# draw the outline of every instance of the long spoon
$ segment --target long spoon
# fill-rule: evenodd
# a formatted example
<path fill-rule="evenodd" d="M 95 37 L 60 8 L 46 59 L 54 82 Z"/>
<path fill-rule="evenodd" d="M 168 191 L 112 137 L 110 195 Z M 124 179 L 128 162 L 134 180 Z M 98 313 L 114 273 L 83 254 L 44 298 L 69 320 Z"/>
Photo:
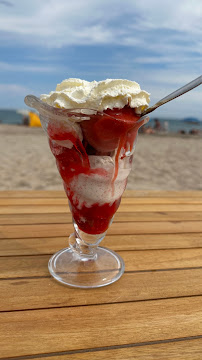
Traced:
<path fill-rule="evenodd" d="M 180 96 L 198 86 L 202 84 L 202 75 L 199 77 L 187 84 L 175 91 L 170 94 L 159 101 L 151 107 L 150 107 L 144 111 L 141 115 L 142 116 L 143 116 L 153 111 L 157 108 L 174 99 Z"/>

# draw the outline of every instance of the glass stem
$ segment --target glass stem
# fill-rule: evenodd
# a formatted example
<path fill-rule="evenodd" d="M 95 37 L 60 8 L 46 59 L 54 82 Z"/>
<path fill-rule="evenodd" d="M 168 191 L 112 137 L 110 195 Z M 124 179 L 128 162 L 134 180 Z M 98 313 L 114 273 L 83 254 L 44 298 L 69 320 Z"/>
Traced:
<path fill-rule="evenodd" d="M 96 250 L 97 246 L 90 245 L 85 243 L 82 239 L 77 236 L 76 232 L 75 232 L 69 236 L 69 245 L 76 255 L 80 257 L 81 260 L 91 260 L 89 259 L 95 260 L 96 258 Z"/>
<path fill-rule="evenodd" d="M 80 257 L 80 259 L 84 261 L 89 260 L 96 260 L 97 256 L 97 248 L 99 244 L 103 239 L 105 236 L 106 232 L 101 234 L 88 234 L 79 229 L 77 224 L 76 223 L 73 218 L 74 232 L 74 233 L 69 236 L 69 245 L 76 255 Z"/>

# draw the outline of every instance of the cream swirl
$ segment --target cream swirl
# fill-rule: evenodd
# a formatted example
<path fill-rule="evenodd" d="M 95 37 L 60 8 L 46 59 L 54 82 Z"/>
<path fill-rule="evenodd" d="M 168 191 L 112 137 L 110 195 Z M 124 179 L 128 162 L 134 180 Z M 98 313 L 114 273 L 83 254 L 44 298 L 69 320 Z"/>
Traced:
<path fill-rule="evenodd" d="M 98 111 L 102 111 L 108 109 L 118 108 L 120 109 L 127 105 L 135 109 L 136 113 L 140 114 L 148 107 L 150 100 L 149 93 L 141 89 L 138 83 L 123 79 L 107 79 L 99 82 L 95 81 L 90 82 L 79 79 L 70 78 L 65 80 L 58 84 L 55 91 L 51 91 L 49 95 L 43 94 L 40 97 L 41 100 L 52 106 L 67 109 L 73 109 L 80 108 L 93 109 Z"/>

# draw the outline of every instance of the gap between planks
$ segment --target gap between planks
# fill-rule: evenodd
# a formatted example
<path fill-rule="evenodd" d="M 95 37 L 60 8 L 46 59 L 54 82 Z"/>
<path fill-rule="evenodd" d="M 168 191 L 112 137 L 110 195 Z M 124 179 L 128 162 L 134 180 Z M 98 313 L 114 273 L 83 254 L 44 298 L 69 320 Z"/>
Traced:
<path fill-rule="evenodd" d="M 197 197 L 202 197 L 202 191 L 194 190 L 179 191 L 153 190 L 125 190 L 124 194 L 123 195 L 124 198 L 129 197 L 194 197 L 199 198 Z M 47 198 L 51 197 L 58 198 L 66 198 L 66 193 L 62 190 L 24 190 L 2 190 L 4 191 L 0 191 L 0 198 L 6 198 L 4 197 L 15 198 Z"/>
<path fill-rule="evenodd" d="M 128 235 L 107 235 L 102 241 L 101 245 L 109 248 L 115 251 L 131 251 L 148 250 L 179 249 L 202 248 L 202 233 L 197 233 L 187 234 L 181 233 L 183 234 L 149 234 L 146 236 L 142 234 Z M 1 239 L 0 244 L 0 256 L 16 256 L 27 255 L 52 254 L 63 248 L 68 247 L 68 236 L 64 237 L 58 237 L 28 238 L 8 239 Z"/>
<path fill-rule="evenodd" d="M 202 212 L 146 212 L 142 213 L 138 212 L 131 212 L 123 213 L 119 211 L 115 215 L 113 222 L 123 222 L 127 220 L 127 222 L 146 221 L 144 222 L 159 221 L 197 221 L 202 220 Z M 59 224 L 68 223 L 72 223 L 72 217 L 71 213 L 46 213 L 42 214 L 14 214 L 0 215 L 0 225 L 21 225 L 42 224 L 55 223 Z"/>
<path fill-rule="evenodd" d="M 17 312 L 0 313 L 0 336 L 2 340 L 1 351 L 1 357 L 14 357 L 28 355 L 36 355 L 40 353 L 70 351 L 117 346 L 126 346 L 127 344 L 155 342 L 176 338 L 197 337 L 202 333 L 202 296 L 191 297 L 138 302 L 120 303 L 81 307 L 62 308 Z M 71 333 L 71 337 L 66 335 Z"/>
<path fill-rule="evenodd" d="M 130 198 L 122 197 L 121 205 L 126 205 L 150 204 L 154 205 L 157 204 L 202 204 L 202 197 L 195 198 L 193 197 L 189 198 L 183 197 L 174 198 L 170 197 L 154 197 Z M 61 205 L 68 206 L 68 199 L 66 198 L 0 198 L 0 206 L 19 206 L 28 205 L 39 206 L 52 205 L 57 206 Z"/>
<path fill-rule="evenodd" d="M 5 360 L 29 360 L 33 359 L 38 360 L 42 359 L 53 360 L 69 360 L 67 359 L 76 360 L 114 360 L 121 360 L 125 359 L 130 360 L 152 360 L 150 359 L 160 360 L 164 359 L 171 360 L 201 360 L 202 339 L 202 335 L 194 336 L 182 338 L 167 339 L 163 340 L 144 343 L 138 343 L 123 345 L 119 345 L 108 347 L 96 348 L 74 351 L 69 351 L 32 355 L 26 355 L 19 358 L 16 357 L 0 359 Z"/>
<path fill-rule="evenodd" d="M 146 222 L 142 221 L 140 222 L 120 222 L 112 223 L 107 232 L 110 235 L 124 235 L 143 234 L 147 235 L 150 234 L 154 234 L 185 233 L 202 233 L 202 221 L 176 221 Z M 48 237 L 51 233 L 51 236 L 68 236 L 73 230 L 73 224 L 38 224 L 36 225 L 0 225 L 0 239 L 5 239 L 35 237 Z"/>
<path fill-rule="evenodd" d="M 172 212 L 202 212 L 202 204 L 121 204 L 117 211 L 118 212 L 126 213 L 131 212 L 140 212 L 144 214 L 144 212 L 167 212 L 165 213 Z M 70 213 L 70 208 L 66 205 L 15 205 L 9 206 L 3 205 L 5 206 L 0 206 L 0 215 L 25 214 L 32 214 L 63 213 Z"/>
<path fill-rule="evenodd" d="M 126 271 L 143 271 L 147 270 L 152 271 L 159 270 L 163 270 L 163 269 L 172 271 L 172 269 L 194 268 L 202 266 L 202 249 L 198 248 L 199 249 L 182 249 L 162 250 L 158 250 L 128 251 L 120 251 L 119 253 L 124 260 L 126 267 Z M 49 275 L 47 263 L 51 255 L 44 255 L 38 254 L 38 255 L 7 257 L 1 257 L 0 266 L 1 279 L 6 279 L 18 277 L 43 276 Z"/>
<path fill-rule="evenodd" d="M 202 268 L 198 269 L 187 269 L 144 272 L 126 272 L 119 281 L 109 286 L 106 293 L 106 288 L 94 289 L 74 289 L 60 284 L 54 280 L 51 276 L 47 277 L 31 278 L 9 279 L 5 281 L 0 281 L 0 291 L 2 298 L 0 309 L 1 312 L 12 311 L 22 311 L 26 310 L 48 308 L 80 306 L 91 306 L 89 305 L 142 301 L 183 297 L 190 297 L 202 295 L 202 284 L 201 280 L 202 274 Z"/>

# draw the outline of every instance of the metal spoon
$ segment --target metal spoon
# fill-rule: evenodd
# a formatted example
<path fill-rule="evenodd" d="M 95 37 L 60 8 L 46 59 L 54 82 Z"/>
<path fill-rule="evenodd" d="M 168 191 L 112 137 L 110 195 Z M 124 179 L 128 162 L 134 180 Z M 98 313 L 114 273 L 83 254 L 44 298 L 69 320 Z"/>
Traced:
<path fill-rule="evenodd" d="M 202 75 L 199 77 L 187 84 L 175 91 L 170 94 L 159 101 L 154 105 L 145 110 L 141 115 L 142 116 L 143 116 L 153 111 L 157 108 L 170 101 L 180 96 L 198 86 L 202 84 Z"/>

